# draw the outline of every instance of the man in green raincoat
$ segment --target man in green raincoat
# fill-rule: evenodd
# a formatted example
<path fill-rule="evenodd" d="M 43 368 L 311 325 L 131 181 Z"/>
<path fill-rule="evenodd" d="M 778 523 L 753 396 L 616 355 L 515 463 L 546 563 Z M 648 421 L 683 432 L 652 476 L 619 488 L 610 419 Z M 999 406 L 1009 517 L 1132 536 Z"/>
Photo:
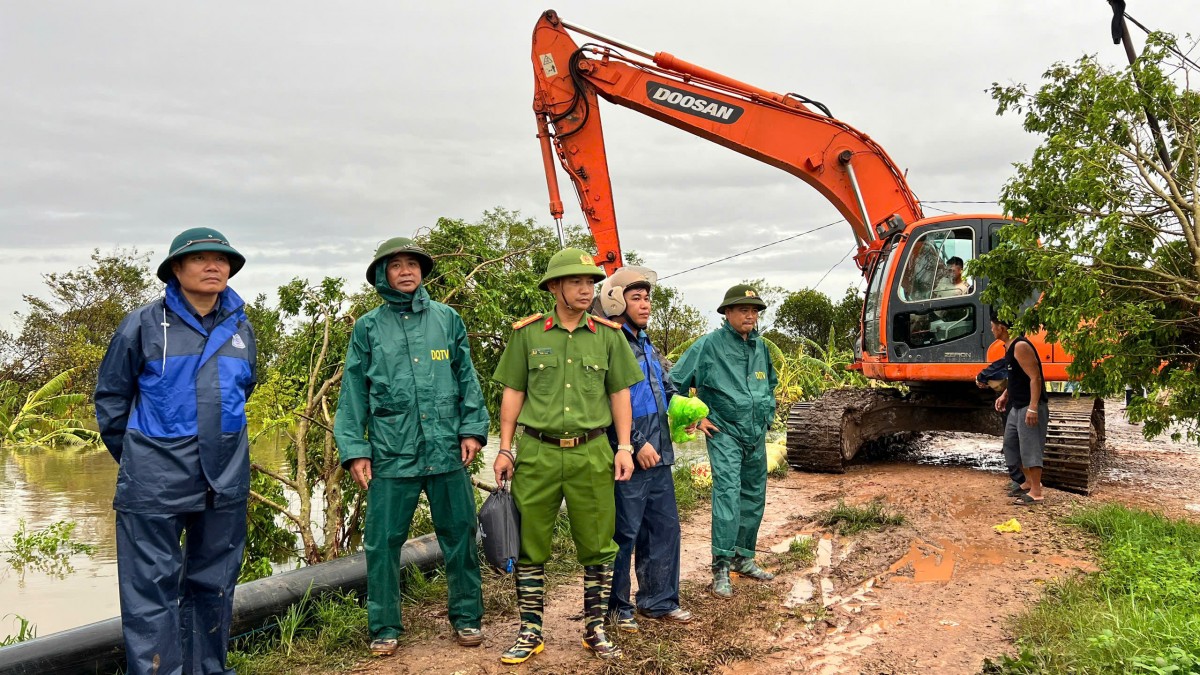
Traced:
<path fill-rule="evenodd" d="M 365 275 L 386 303 L 362 316 L 355 324 L 347 354 L 334 430 L 342 463 L 357 484 L 368 490 L 365 531 L 368 578 L 368 617 L 372 654 L 389 655 L 395 653 L 402 630 L 399 586 L 400 556 L 421 491 L 425 491 L 447 571 L 449 615 L 458 645 L 477 646 L 483 642 L 481 577 L 475 538 L 477 528 L 474 492 L 466 467 L 486 442 L 489 420 L 462 319 L 451 307 L 431 300 L 423 282 L 435 265 L 430 255 L 408 238 L 396 237 L 380 245 Z"/>
<path fill-rule="evenodd" d="M 568 248 L 553 255 L 538 287 L 553 294 L 556 306 L 550 315 L 536 314 L 517 322 L 492 379 L 504 386 L 500 414 L 500 447 L 493 467 L 498 484 L 511 477 L 513 497 L 522 519 L 516 586 L 521 623 L 516 641 L 500 658 L 506 664 L 522 663 L 543 650 L 544 564 L 549 559 L 551 539 L 561 504 L 565 500 L 579 563 L 584 567 L 584 646 L 600 658 L 613 659 L 622 654 L 604 632 L 603 621 L 611 590 L 612 570 L 618 547 L 614 540 L 616 516 L 614 481 L 627 481 L 633 470 L 631 435 L 632 414 L 629 387 L 645 377 L 617 323 L 588 313 L 597 283 L 606 277 L 590 255 L 580 249 Z M 518 423 L 525 427 L 519 453 L 512 444 Z M 605 429 L 615 426 L 616 450 L 611 449 Z"/>
<path fill-rule="evenodd" d="M 759 312 L 768 306 L 752 286 L 740 284 L 729 289 L 717 310 L 726 317 L 720 328 L 700 338 L 686 350 L 669 374 L 680 392 L 696 389 L 696 396 L 708 405 L 710 413 L 698 426 L 706 435 L 713 480 L 711 533 L 713 562 L 713 594 L 722 598 L 731 597 L 730 571 L 761 581 L 771 580 L 774 576 L 756 565 L 754 559 L 758 530 L 763 516 L 766 497 L 767 465 L 765 435 L 775 416 L 774 392 L 777 380 L 768 350 L 756 329 Z"/>

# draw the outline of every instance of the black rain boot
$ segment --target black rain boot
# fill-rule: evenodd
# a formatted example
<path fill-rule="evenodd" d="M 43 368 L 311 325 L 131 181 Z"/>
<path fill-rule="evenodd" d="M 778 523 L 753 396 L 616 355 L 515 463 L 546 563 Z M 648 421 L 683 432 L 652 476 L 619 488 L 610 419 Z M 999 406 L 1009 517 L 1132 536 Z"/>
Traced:
<path fill-rule="evenodd" d="M 502 654 L 501 661 L 506 664 L 521 664 L 544 650 L 544 643 L 542 634 L 545 586 L 545 578 L 544 567 L 539 565 L 524 565 L 518 564 L 516 568 L 516 584 L 517 600 L 521 623 L 518 635 L 512 647 Z"/>

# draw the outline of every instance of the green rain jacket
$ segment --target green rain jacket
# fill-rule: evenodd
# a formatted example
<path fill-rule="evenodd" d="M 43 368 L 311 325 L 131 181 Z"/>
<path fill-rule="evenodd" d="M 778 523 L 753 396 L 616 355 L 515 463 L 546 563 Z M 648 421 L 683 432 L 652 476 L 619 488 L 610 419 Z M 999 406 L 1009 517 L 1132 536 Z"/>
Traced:
<path fill-rule="evenodd" d="M 347 354 L 334 430 L 343 466 L 355 458 L 371 458 L 374 477 L 407 478 L 445 473 L 462 467 L 460 440 L 472 436 L 485 444 L 490 420 L 472 361 L 464 323 L 453 308 L 432 300 L 422 283 L 412 295 L 398 291 L 387 285 L 385 265 L 378 265 L 375 288 L 386 304 L 367 313 L 355 323 Z"/>
<path fill-rule="evenodd" d="M 729 433 L 745 442 L 755 443 L 764 436 L 775 418 L 775 391 L 777 379 L 767 346 L 753 330 L 745 341 L 725 320 L 720 328 L 703 336 L 687 349 L 670 372 L 670 377 L 682 395 L 695 387 L 697 395 L 710 409 L 709 419 L 723 433 Z"/>

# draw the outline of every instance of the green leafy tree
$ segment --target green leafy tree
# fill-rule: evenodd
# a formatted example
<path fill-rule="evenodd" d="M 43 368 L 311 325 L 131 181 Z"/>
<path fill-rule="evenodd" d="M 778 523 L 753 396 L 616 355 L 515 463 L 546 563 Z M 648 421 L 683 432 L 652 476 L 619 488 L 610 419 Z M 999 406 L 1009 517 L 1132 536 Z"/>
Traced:
<path fill-rule="evenodd" d="M 828 337 L 834 321 L 834 307 L 829 297 L 820 291 L 805 288 L 787 295 L 776 312 L 775 329 L 790 338 L 793 343 L 805 339 L 816 342 L 822 342 Z"/>
<path fill-rule="evenodd" d="M 16 314 L 19 327 L 14 333 L 0 331 L 0 379 L 19 383 L 23 392 L 69 369 L 81 367 L 74 376 L 77 389 L 89 391 L 94 388 L 96 373 L 111 337 L 122 319 L 129 311 L 151 300 L 161 287 L 150 271 L 148 255 L 139 253 L 136 249 L 125 250 L 119 249 L 103 254 L 96 248 L 91 255 L 91 264 L 63 273 L 51 273 L 42 275 L 50 297 L 23 296 L 28 310 Z"/>
<path fill-rule="evenodd" d="M 660 284 L 653 290 L 651 320 L 646 332 L 652 342 L 662 355 L 670 354 L 680 345 L 691 341 L 708 331 L 708 322 L 701 311 L 685 301 L 679 289 L 666 285 Z"/>
<path fill-rule="evenodd" d="M 798 347 L 804 339 L 819 344 L 825 343 L 832 332 L 836 348 L 850 350 L 857 336 L 862 306 L 862 297 L 854 287 L 849 287 L 837 305 L 825 294 L 812 289 L 803 289 L 787 295 L 777 311 L 772 336 L 783 347 L 787 346 Z"/>
<path fill-rule="evenodd" d="M 1145 422 L 1144 431 L 1149 438 L 1179 423 L 1195 438 L 1200 411 L 1200 383 L 1196 371 L 1200 354 L 1200 204 L 1197 200 L 1197 135 L 1200 130 L 1200 95 L 1190 88 L 1197 73 L 1176 54 L 1183 51 L 1172 36 L 1156 33 L 1149 37 L 1145 51 L 1132 67 L 1113 69 L 1088 56 L 1071 63 L 1057 63 L 1044 73 L 1042 85 L 1033 92 L 1026 85 L 991 86 L 1000 114 L 1022 114 L 1024 129 L 1043 138 L 1030 160 L 1020 164 L 1001 192 L 1003 206 L 1023 222 L 1004 228 L 999 246 L 972 265 L 971 273 L 991 280 L 983 299 L 1000 307 L 1001 316 L 1018 319 L 1018 330 L 1044 329 L 1076 358 L 1069 372 L 1081 378 L 1084 390 L 1106 395 L 1121 392 L 1127 384 L 1147 393 L 1128 410 L 1132 420 Z M 1147 120 L 1147 110 L 1164 124 L 1161 149 Z M 1018 315 L 1016 309 L 1040 292 L 1040 302 Z"/>
<path fill-rule="evenodd" d="M 80 393 L 71 393 L 68 388 L 83 370 L 82 366 L 58 374 L 36 390 L 22 397 L 17 383 L 10 380 L 0 381 L 0 445 L 100 445 L 100 434 L 86 426 L 84 421 L 75 415 L 85 408 L 88 396 Z"/>

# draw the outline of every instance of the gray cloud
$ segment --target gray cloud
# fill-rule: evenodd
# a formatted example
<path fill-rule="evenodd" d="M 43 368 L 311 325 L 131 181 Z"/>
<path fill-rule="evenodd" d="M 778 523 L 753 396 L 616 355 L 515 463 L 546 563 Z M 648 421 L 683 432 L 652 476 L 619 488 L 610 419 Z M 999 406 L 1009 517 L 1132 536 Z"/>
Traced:
<path fill-rule="evenodd" d="M 246 297 L 269 291 L 293 276 L 343 275 L 355 280 L 378 240 L 433 224 L 438 217 L 474 218 L 499 205 L 548 222 L 544 181 L 531 108 L 530 35 L 543 3 L 407 2 L 212 2 L 200 4 L 77 1 L 58 3 L 4 3 L 0 13 L 0 222 L 8 278 L 0 293 L 0 328 L 25 293 L 39 292 L 41 273 L 84 265 L 92 247 L 132 246 L 158 252 L 183 227 L 205 225 L 223 230 L 252 261 L 235 285 Z M 910 185 L 924 199 L 994 200 L 1014 163 L 1027 159 L 1034 144 L 1014 118 L 997 118 L 985 90 L 992 81 L 1035 82 L 1049 64 L 1091 52 L 1118 63 L 1124 55 L 1109 42 L 1107 8 L 1063 0 L 969 2 L 742 3 L 733 15 L 716 3 L 559 0 L 561 16 L 650 50 L 662 50 L 774 91 L 797 91 L 827 103 L 836 115 L 874 137 L 909 174 Z M 631 112 L 604 104 L 603 114 L 622 242 L 665 275 L 834 221 L 841 217 L 822 197 L 793 177 Z M 853 244 L 847 226 L 835 227 L 670 280 L 697 306 L 714 307 L 725 287 L 749 276 L 790 287 L 815 284 Z M 1188 2 L 1136 7 L 1139 19 L 1155 28 L 1187 30 Z M 836 296 L 858 276 L 848 259 L 831 272 L 820 288 Z M 578 208 L 568 203 L 566 220 L 580 222 Z M 943 205 L 948 210 L 975 211 L 993 208 Z"/>

